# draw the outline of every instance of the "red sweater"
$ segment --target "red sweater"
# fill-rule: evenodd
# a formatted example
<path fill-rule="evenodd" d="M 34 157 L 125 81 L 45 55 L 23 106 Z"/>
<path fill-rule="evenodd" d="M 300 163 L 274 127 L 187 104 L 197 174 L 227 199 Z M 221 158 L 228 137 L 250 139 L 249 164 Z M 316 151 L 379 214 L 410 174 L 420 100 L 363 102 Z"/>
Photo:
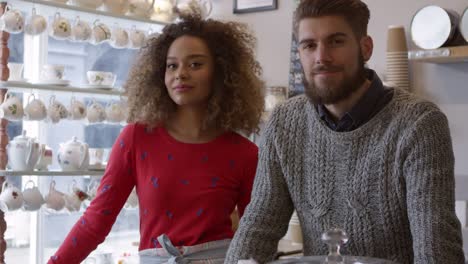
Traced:
<path fill-rule="evenodd" d="M 113 146 L 107 167 L 96 196 L 81 218 L 74 226 L 55 255 L 51 257 L 48 263 L 79 263 L 105 239 L 132 189 L 135 185 L 139 199 L 140 227 L 140 245 L 139 250 L 160 247 L 156 238 L 163 233 L 169 236 L 175 246 L 190 246 L 210 241 L 233 238 L 230 216 L 237 204 L 241 217 L 249 201 L 258 158 L 258 149 L 256 145 L 236 133 L 228 132 L 208 143 L 192 144 L 179 142 L 170 136 L 164 128 L 159 127 L 149 131 L 141 124 L 132 124 L 125 127 Z"/>

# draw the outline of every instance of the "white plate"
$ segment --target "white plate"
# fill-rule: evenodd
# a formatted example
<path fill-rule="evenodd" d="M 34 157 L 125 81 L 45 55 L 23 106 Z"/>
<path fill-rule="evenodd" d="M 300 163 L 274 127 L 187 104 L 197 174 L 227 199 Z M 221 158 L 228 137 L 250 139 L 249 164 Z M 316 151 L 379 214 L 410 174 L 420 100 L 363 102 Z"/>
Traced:
<path fill-rule="evenodd" d="M 6 81 L 6 83 L 14 85 L 19 85 L 30 84 L 27 79 L 21 79 L 17 80 L 10 80 Z"/>
<path fill-rule="evenodd" d="M 41 85 L 50 85 L 63 86 L 67 86 L 71 83 L 70 82 L 69 80 L 38 80 L 40 81 L 36 81 L 32 84 Z"/>
<path fill-rule="evenodd" d="M 108 85 L 100 85 L 88 84 L 84 84 L 80 86 L 81 88 L 92 89 L 100 89 L 109 90 L 113 89 L 113 87 Z"/>

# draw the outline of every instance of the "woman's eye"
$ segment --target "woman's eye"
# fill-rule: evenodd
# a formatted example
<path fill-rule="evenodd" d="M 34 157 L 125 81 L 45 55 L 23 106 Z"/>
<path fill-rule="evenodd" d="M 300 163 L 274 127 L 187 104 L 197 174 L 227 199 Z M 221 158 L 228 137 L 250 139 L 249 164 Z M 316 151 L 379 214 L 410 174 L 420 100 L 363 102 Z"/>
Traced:
<path fill-rule="evenodd" d="M 189 65 L 193 68 L 195 68 L 199 67 L 203 64 L 197 62 L 194 62 Z"/>
<path fill-rule="evenodd" d="M 176 64 L 167 64 L 167 69 L 175 69 L 176 68 Z"/>

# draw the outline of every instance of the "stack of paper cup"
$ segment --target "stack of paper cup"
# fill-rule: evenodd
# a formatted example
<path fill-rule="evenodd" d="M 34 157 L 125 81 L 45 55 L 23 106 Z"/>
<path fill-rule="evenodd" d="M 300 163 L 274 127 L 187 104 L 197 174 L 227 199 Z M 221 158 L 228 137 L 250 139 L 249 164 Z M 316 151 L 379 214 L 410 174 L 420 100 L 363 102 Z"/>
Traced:
<path fill-rule="evenodd" d="M 295 211 L 294 212 L 289 223 L 289 230 L 292 244 L 303 244 L 302 231 L 299 219 Z"/>
<path fill-rule="evenodd" d="M 386 71 L 386 81 L 395 87 L 404 89 L 409 90 L 410 86 L 409 78 L 408 55 L 408 49 L 406 39 L 405 31 L 403 26 L 389 26 L 388 30 L 387 41 Z"/>

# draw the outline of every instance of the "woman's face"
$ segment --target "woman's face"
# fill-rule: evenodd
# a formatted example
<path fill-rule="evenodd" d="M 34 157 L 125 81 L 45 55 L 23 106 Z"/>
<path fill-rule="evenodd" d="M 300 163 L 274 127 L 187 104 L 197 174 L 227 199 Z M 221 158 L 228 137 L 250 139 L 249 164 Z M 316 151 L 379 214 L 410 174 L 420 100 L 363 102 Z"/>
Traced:
<path fill-rule="evenodd" d="M 165 84 L 169 95 L 174 102 L 179 106 L 197 106 L 206 105 L 212 92 L 214 69 L 214 62 L 213 57 L 206 43 L 201 38 L 186 35 L 175 39 L 169 48 L 166 59 Z"/>

